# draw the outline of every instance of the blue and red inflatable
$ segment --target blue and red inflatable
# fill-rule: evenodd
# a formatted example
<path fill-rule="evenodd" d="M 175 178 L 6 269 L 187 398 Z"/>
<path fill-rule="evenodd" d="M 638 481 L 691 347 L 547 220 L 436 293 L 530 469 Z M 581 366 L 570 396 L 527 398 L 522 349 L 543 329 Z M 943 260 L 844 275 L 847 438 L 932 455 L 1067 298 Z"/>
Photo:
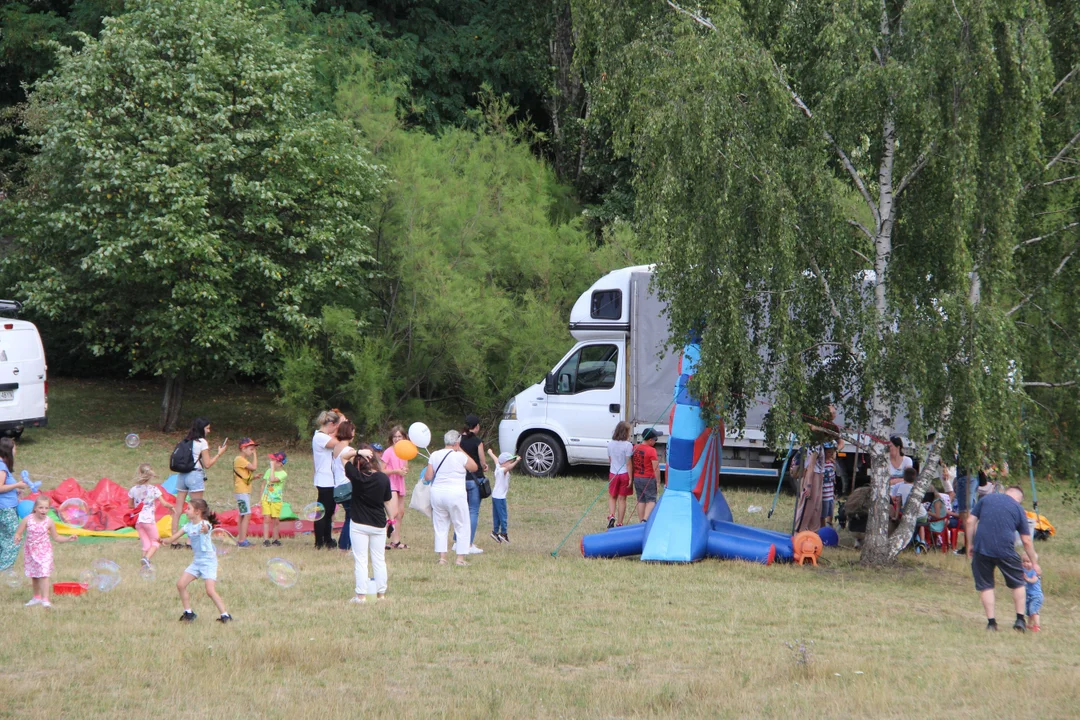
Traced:
<path fill-rule="evenodd" d="M 585 557 L 616 557 L 640 554 L 643 561 L 674 563 L 694 562 L 707 557 L 743 560 L 769 565 L 777 558 L 789 560 L 793 557 L 791 537 L 782 533 L 735 524 L 729 507 L 719 487 L 719 475 L 724 428 L 709 428 L 703 418 L 699 400 L 692 396 L 689 385 L 699 358 L 700 348 L 695 341 L 684 348 L 679 364 L 679 375 L 674 392 L 674 402 L 670 420 L 671 433 L 667 448 L 667 487 L 646 522 L 585 536 L 580 546 Z"/>

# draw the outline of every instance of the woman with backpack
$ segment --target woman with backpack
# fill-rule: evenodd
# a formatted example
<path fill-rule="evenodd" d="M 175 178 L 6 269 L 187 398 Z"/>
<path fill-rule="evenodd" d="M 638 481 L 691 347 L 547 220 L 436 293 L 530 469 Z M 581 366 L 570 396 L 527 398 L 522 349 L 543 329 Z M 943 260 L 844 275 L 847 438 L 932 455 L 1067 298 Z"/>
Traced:
<path fill-rule="evenodd" d="M 216 454 L 211 457 L 207 438 L 211 431 L 210 421 L 201 417 L 195 419 L 185 438 L 176 445 L 170 460 L 170 470 L 177 473 L 176 500 L 172 515 L 172 526 L 174 530 L 179 527 L 179 519 L 187 499 L 202 499 L 205 487 L 205 471 L 212 467 L 225 451 L 227 447 L 228 438 L 220 445 Z M 171 547 L 179 548 L 184 546 L 175 542 Z"/>

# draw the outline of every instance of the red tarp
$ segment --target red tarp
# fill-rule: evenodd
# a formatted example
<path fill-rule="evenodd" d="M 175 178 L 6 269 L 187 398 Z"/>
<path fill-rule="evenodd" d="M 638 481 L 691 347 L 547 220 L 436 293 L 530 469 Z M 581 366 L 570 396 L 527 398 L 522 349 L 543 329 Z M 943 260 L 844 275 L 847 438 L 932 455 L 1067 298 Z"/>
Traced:
<path fill-rule="evenodd" d="M 50 498 L 54 511 L 66 500 L 77 497 L 88 504 L 89 516 L 84 529 L 96 531 L 106 530 L 110 531 L 128 527 L 124 515 L 130 511 L 127 490 L 107 478 L 102 478 L 92 490 L 86 492 L 74 478 L 67 478 L 56 489 L 40 493 Z M 295 520 L 282 520 L 279 526 L 281 536 L 291 537 L 298 533 L 313 532 L 313 522 L 301 520 L 301 527 L 297 529 Z M 238 530 L 239 514 L 237 510 L 216 513 L 220 526 L 235 536 Z M 248 531 L 249 536 L 256 539 L 262 537 L 262 508 L 256 505 L 253 509 Z M 171 510 L 159 502 L 155 511 L 156 520 L 171 514 Z M 177 499 L 160 485 L 156 485 L 168 503 L 175 503 Z M 340 523 L 335 523 L 335 527 L 340 527 Z"/>
<path fill-rule="evenodd" d="M 124 516 L 130 510 L 127 490 L 116 483 L 103 477 L 92 490 L 86 492 L 74 478 L 67 478 L 55 490 L 41 492 L 52 500 L 54 510 L 58 508 L 63 502 L 72 498 L 80 498 L 88 504 L 89 516 L 84 529 L 98 531 L 106 530 L 111 531 L 128 527 Z M 159 519 L 169 514 L 170 510 L 160 503 L 155 510 L 155 518 Z M 175 502 L 175 497 L 167 492 L 162 486 L 157 485 L 164 498 L 170 502 Z"/>

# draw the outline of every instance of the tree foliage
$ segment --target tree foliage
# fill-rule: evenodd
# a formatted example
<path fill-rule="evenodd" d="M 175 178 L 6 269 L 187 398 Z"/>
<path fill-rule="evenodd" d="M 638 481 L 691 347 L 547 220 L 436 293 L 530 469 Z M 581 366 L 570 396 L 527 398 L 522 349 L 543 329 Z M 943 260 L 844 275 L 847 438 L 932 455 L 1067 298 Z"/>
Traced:
<path fill-rule="evenodd" d="M 874 503 L 864 559 L 878 563 L 896 554 L 910 536 L 916 502 L 911 502 L 904 525 L 887 537 L 885 440 L 899 413 L 906 413 L 917 441 L 934 431 L 921 483 L 925 487 L 942 451 L 951 456 L 957 447 L 969 466 L 1018 451 L 1023 359 L 1016 351 L 1016 328 L 1007 315 L 1018 285 L 1012 258 L 1025 184 L 1035 176 L 1043 150 L 1040 119 L 1052 84 L 1045 7 L 1042 2 L 790 2 L 703 3 L 690 10 L 673 3 L 623 2 L 614 13 L 608 3 L 582 2 L 596 36 L 589 39 L 607 75 L 601 105 L 614 126 L 617 149 L 633 157 L 639 231 L 663 253 L 658 279 L 676 334 L 702 333 L 702 357 L 695 380 L 703 394 L 732 399 L 726 411 L 737 418 L 759 392 L 775 395 L 773 421 L 779 431 L 802 430 L 802 411 L 836 398 L 856 426 L 872 433 Z"/>
<path fill-rule="evenodd" d="M 380 207 L 373 250 L 379 269 L 360 297 L 336 299 L 318 340 L 291 353 L 279 382 L 286 406 L 294 413 L 299 428 L 306 429 L 311 407 L 324 404 L 346 407 L 367 425 L 418 414 L 427 405 L 457 413 L 462 407 L 488 413 L 549 368 L 570 340 L 565 321 L 572 303 L 596 274 L 609 269 L 614 257 L 592 251 L 566 193 L 545 163 L 531 155 L 522 129 L 511 124 L 512 109 L 506 99 L 487 95 L 471 129 L 449 129 L 437 135 L 401 128 L 396 116 L 395 88 L 377 86 L 366 62 L 339 95 L 340 113 L 361 128 L 392 177 Z"/>
<path fill-rule="evenodd" d="M 311 52 L 282 42 L 280 19 L 237 0 L 185 0 L 167 4 L 147 1 L 129 3 L 130 13 L 106 20 L 99 39 L 83 36 L 81 50 L 59 49 L 57 69 L 35 85 L 26 115 L 28 135 L 38 151 L 30 166 L 29 182 L 15 201 L 1 205 L 18 251 L 5 262 L 22 276 L 16 288 L 32 310 L 49 318 L 71 318 L 94 355 L 117 355 L 134 371 L 175 378 L 267 373 L 286 344 L 314 336 L 321 324 L 321 307 L 332 297 L 358 292 L 371 261 L 367 222 L 381 176 L 352 126 L 308 108 L 314 87 Z M 178 407 L 171 407 L 165 424 L 174 423 Z"/>

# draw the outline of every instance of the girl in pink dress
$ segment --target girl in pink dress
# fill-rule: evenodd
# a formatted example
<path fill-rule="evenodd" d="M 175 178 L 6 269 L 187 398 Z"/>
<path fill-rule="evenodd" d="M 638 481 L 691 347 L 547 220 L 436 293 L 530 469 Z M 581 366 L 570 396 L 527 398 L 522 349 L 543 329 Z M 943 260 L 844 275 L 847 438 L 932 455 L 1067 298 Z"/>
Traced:
<path fill-rule="evenodd" d="M 398 425 L 392 428 L 389 435 L 389 445 L 383 453 L 381 460 L 384 472 L 390 480 L 390 485 L 394 510 L 390 523 L 392 530 L 389 544 L 385 547 L 397 549 L 408 549 L 407 545 L 401 541 L 401 523 L 404 517 L 406 488 L 405 480 L 408 470 L 408 462 L 401 459 L 396 455 L 393 449 L 394 444 L 407 438 L 403 427 Z"/>
<path fill-rule="evenodd" d="M 53 571 L 53 552 L 50 540 L 58 542 L 71 542 L 77 540 L 77 536 L 60 537 L 52 520 L 48 515 L 50 500 L 42 495 L 35 502 L 33 512 L 21 521 L 15 535 L 16 545 L 26 534 L 26 544 L 24 554 L 25 575 L 32 579 L 34 596 L 25 606 L 41 605 L 47 608 L 52 607 L 49 598 L 50 586 L 49 579 Z"/>

